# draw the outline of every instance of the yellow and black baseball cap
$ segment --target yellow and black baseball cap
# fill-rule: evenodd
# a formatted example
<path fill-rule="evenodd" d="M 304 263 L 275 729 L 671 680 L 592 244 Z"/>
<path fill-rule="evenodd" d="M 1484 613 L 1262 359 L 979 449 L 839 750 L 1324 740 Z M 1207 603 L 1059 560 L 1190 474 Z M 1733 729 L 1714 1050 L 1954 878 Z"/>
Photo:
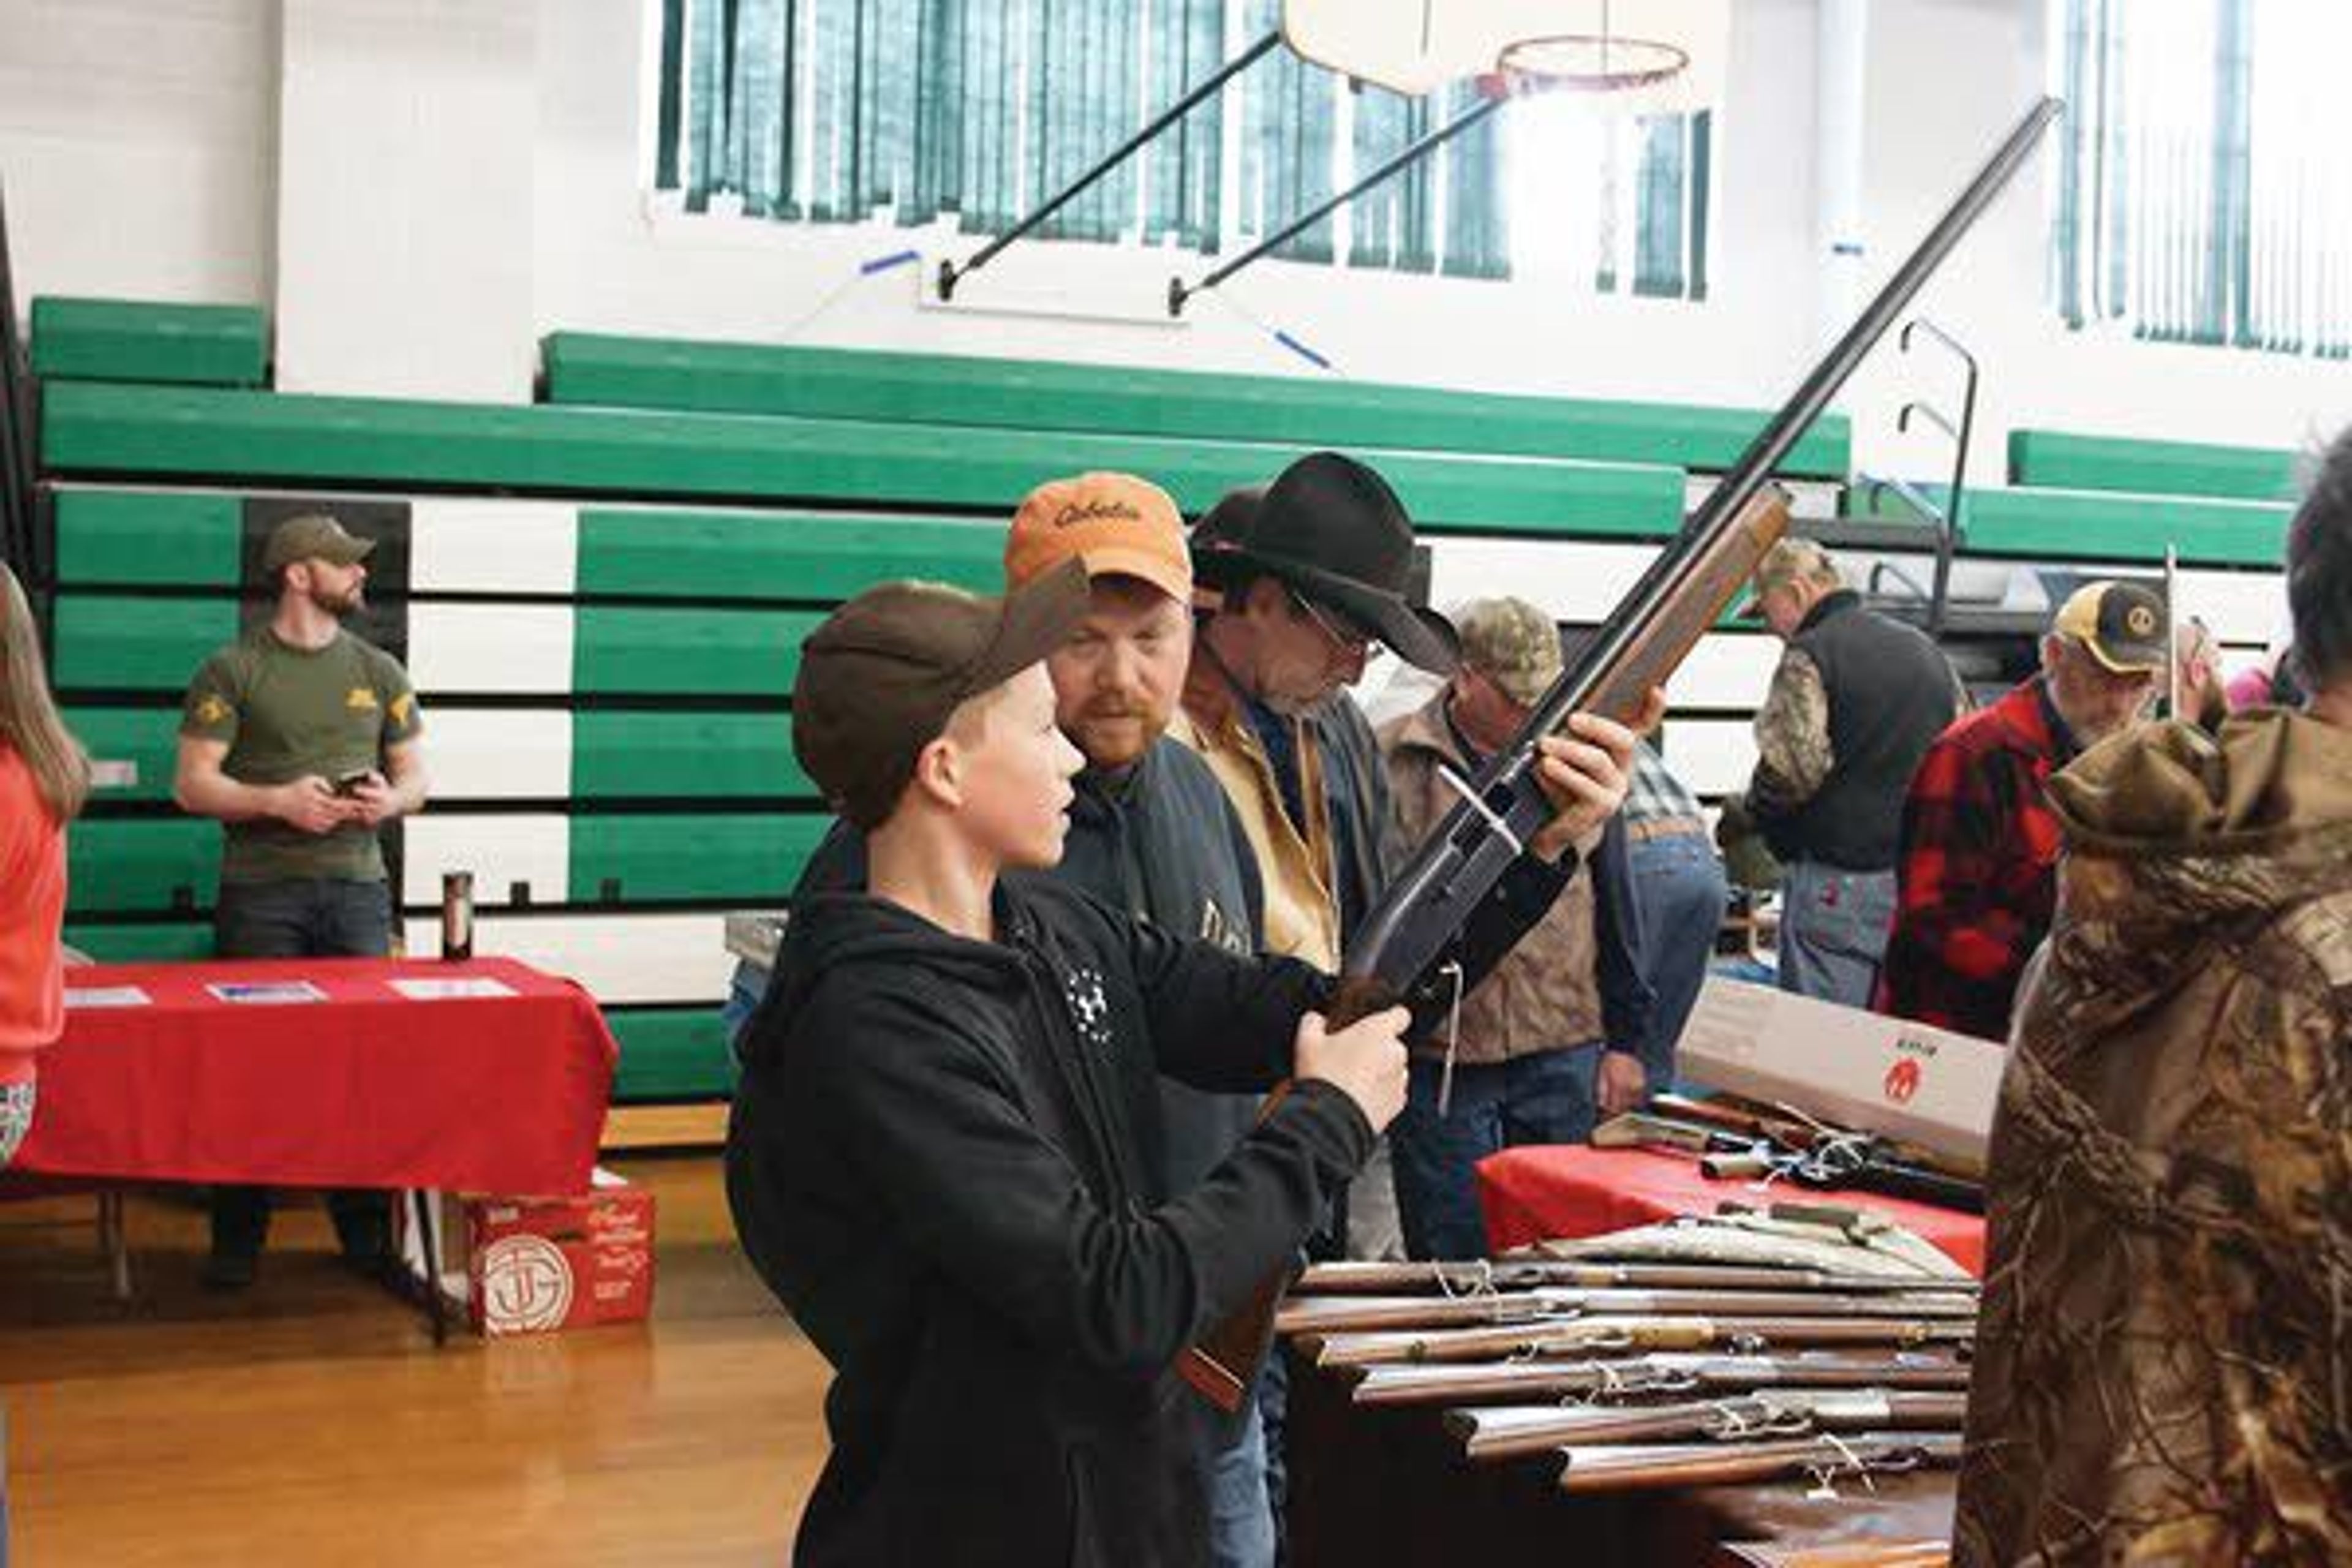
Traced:
<path fill-rule="evenodd" d="M 800 763 L 843 816 L 862 829 L 878 826 L 894 809 L 923 748 L 942 733 L 958 705 L 1001 684 L 1060 647 L 1076 629 L 1090 607 L 1085 563 L 1074 556 L 1010 595 L 992 599 L 941 584 L 906 581 L 879 584 L 841 605 L 804 640 L 793 698 L 793 745 Z"/>
<path fill-rule="evenodd" d="M 2168 659 L 2165 601 L 2149 588 L 2132 583 L 2102 579 L 2080 587 L 2063 604 L 2052 625 L 2052 632 L 2082 644 L 2100 665 L 2116 674 L 2133 675 L 2162 672 Z"/>

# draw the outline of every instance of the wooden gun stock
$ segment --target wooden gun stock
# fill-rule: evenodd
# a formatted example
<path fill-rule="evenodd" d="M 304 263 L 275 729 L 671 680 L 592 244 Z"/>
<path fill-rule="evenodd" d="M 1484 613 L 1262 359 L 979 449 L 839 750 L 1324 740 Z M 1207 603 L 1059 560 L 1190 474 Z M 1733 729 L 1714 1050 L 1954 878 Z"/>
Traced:
<path fill-rule="evenodd" d="M 1961 1458 L 1962 1439 L 1955 1433 L 1869 1433 L 1840 1437 L 1815 1437 L 1754 1445 L 1709 1444 L 1655 1447 L 1604 1445 L 1564 1449 L 1560 1489 L 1570 1493 L 1721 1485 L 1815 1473 L 1826 1478 L 1957 1467 Z"/>

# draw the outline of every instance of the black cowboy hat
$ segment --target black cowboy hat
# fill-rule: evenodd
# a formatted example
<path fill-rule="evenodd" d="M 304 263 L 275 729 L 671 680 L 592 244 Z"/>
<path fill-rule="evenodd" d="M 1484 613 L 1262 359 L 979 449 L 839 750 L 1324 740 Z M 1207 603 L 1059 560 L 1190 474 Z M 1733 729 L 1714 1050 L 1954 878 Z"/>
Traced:
<path fill-rule="evenodd" d="M 1220 590 L 1230 585 L 1239 567 L 1277 577 L 1304 597 L 1340 614 L 1417 668 L 1438 674 L 1450 673 L 1456 661 L 1458 642 L 1444 617 L 1412 603 L 1416 553 L 1411 521 L 1395 493 L 1374 470 L 1336 452 L 1322 451 L 1303 457 L 1283 470 L 1250 506 L 1242 491 L 1227 497 L 1194 531 L 1193 553 L 1196 577 Z"/>

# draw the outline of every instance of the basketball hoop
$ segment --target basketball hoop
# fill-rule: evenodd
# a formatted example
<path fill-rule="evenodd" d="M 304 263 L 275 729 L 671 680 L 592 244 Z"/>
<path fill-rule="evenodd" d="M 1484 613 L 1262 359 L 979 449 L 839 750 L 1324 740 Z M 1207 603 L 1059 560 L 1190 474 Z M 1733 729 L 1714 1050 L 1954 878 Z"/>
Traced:
<path fill-rule="evenodd" d="M 1592 97 L 1612 109 L 1658 108 L 1684 111 L 1710 105 L 1719 93 L 1729 30 L 1730 0 L 1283 0 L 1283 35 L 1294 53 L 1355 79 L 1415 96 L 1475 79 L 1487 97 L 1559 91 Z"/>
<path fill-rule="evenodd" d="M 1685 76 L 1692 60 L 1687 49 L 1667 41 L 1603 34 L 1559 34 L 1521 39 L 1506 47 L 1496 65 L 1515 90 L 1539 90 L 1601 94 L 1655 90 Z"/>

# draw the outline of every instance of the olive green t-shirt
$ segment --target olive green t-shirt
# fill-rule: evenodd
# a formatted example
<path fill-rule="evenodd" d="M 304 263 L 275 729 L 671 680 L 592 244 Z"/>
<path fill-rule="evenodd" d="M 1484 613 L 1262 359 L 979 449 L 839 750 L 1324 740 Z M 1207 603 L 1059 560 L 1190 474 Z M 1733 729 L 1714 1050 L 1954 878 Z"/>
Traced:
<path fill-rule="evenodd" d="M 213 654 L 196 674 L 185 698 L 180 731 L 182 737 L 228 742 L 223 773 L 239 783 L 268 787 L 315 773 L 331 783 L 346 774 L 382 767 L 384 748 L 413 740 L 422 731 L 421 716 L 406 673 L 390 655 L 346 631 L 318 651 L 286 645 L 265 624 Z M 249 882 L 285 879 L 383 879 L 386 871 L 376 831 L 353 823 L 314 836 L 274 817 L 226 823 L 223 881 Z"/>

